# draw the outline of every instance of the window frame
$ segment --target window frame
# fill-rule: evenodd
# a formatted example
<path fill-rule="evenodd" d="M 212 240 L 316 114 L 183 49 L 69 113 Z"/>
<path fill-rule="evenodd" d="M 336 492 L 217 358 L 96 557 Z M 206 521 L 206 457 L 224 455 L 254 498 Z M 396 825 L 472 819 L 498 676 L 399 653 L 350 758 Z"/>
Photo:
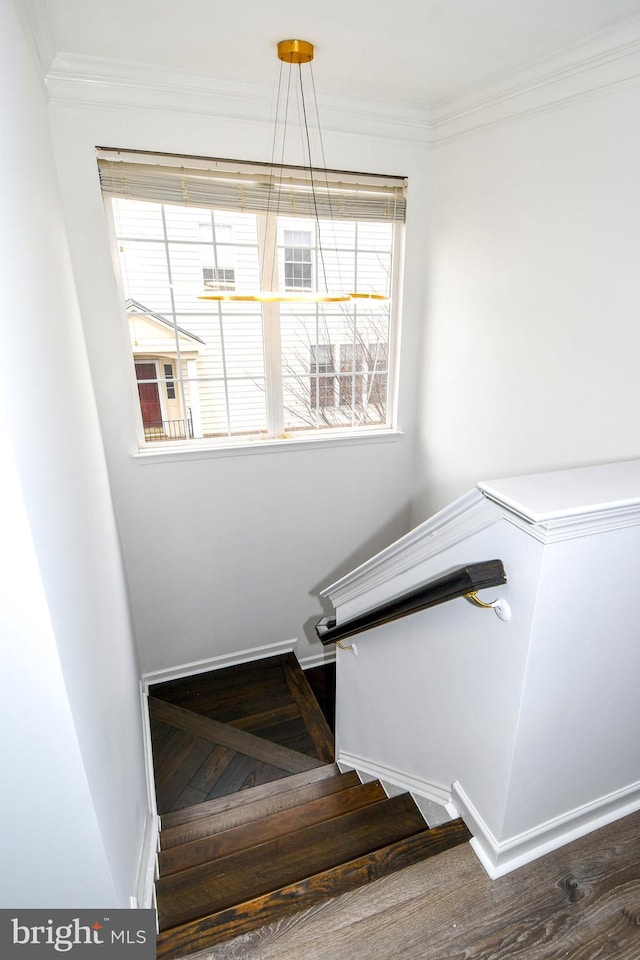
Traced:
<path fill-rule="evenodd" d="M 287 437 L 283 436 L 282 357 L 279 324 L 273 315 L 279 310 L 279 304 L 261 303 L 265 367 L 266 393 L 268 412 L 266 420 L 275 426 L 271 434 L 234 435 L 191 439 L 173 439 L 167 445 L 148 440 L 142 419 L 135 368 L 136 359 L 129 347 L 127 352 L 138 447 L 132 455 L 140 460 L 175 459 L 196 459 L 213 455 L 232 456 L 278 449 L 296 449 L 393 440 L 403 435 L 397 425 L 398 373 L 398 351 L 400 332 L 400 292 L 404 258 L 404 222 L 391 223 L 392 232 L 389 285 L 389 339 L 385 345 L 388 353 L 386 411 L 386 422 L 355 427 L 349 425 L 296 431 Z M 120 304 L 125 304 L 125 295 L 120 270 L 114 212 L 111 196 L 103 196 Z M 340 372 L 339 349 L 333 372 L 334 406 L 340 406 Z M 271 229 L 264 229 L 264 237 L 272 232 L 272 239 L 266 242 L 277 244 L 277 212 L 271 211 L 267 217 L 271 222 Z M 182 379 L 179 353 L 171 362 L 177 370 L 172 384 L 177 393 Z M 316 245 L 312 235 L 310 243 L 312 274 L 317 266 Z M 122 309 L 121 314 L 128 346 L 130 342 L 126 311 Z M 372 371 L 363 368 L 362 376 L 372 375 Z M 259 222 L 266 215 L 257 213 Z M 262 231 L 259 223 L 258 234 Z"/>

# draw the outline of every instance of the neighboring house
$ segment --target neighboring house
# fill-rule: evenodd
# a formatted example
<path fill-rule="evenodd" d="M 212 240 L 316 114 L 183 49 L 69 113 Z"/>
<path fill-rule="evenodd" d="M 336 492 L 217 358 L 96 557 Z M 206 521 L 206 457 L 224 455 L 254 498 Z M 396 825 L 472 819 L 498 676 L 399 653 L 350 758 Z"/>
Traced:
<path fill-rule="evenodd" d="M 164 317 L 152 312 L 136 301 L 127 299 L 126 307 L 144 435 L 147 440 L 182 439 L 202 436 L 202 428 L 196 366 L 198 356 L 206 346 L 203 340 L 181 327 L 176 327 Z M 182 369 L 183 379 L 189 382 L 191 389 L 186 401 L 176 382 L 178 368 Z"/>

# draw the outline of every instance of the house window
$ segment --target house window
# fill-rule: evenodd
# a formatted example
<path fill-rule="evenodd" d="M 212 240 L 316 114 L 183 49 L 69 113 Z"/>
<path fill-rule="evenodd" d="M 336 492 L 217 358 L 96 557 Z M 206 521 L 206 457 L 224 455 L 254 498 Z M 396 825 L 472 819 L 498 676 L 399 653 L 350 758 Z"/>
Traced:
<path fill-rule="evenodd" d="M 313 407 L 325 408 L 337 405 L 348 410 L 364 411 L 370 409 L 381 417 L 386 406 L 388 378 L 387 360 L 388 352 L 386 343 L 377 341 L 365 343 L 348 343 L 312 346 L 310 354 L 310 402 Z"/>
<path fill-rule="evenodd" d="M 363 387 L 363 377 L 362 373 L 364 360 L 364 351 L 361 344 L 341 344 L 340 353 L 339 401 L 341 406 L 359 405 L 362 399 Z"/>
<path fill-rule="evenodd" d="M 164 370 L 165 383 L 167 398 L 171 400 L 176 398 L 174 377 L 172 364 L 163 364 Z"/>
<path fill-rule="evenodd" d="M 404 180 L 342 173 L 329 180 L 329 197 L 315 196 L 315 210 L 305 206 L 309 192 L 298 169 L 278 201 L 264 198 L 269 185 L 265 167 L 226 161 L 176 160 L 159 155 L 155 166 L 148 158 L 99 151 L 100 176 L 114 239 L 129 314 L 132 361 L 153 354 L 164 357 L 164 399 L 171 402 L 170 418 L 183 422 L 182 442 L 223 444 L 235 440 L 260 441 L 284 437 L 354 433 L 393 425 L 393 387 L 388 369 L 396 334 L 393 301 L 396 239 L 404 220 Z M 209 289 L 239 292 L 267 287 L 305 291 L 316 289 L 382 294 L 385 298 L 319 302 L 260 302 L 199 299 Z M 141 429 L 141 446 L 149 440 Z"/>
<path fill-rule="evenodd" d="M 202 270 L 204 287 L 207 289 L 231 291 L 235 289 L 235 271 L 233 268 L 211 267 L 203 267 Z"/>
<path fill-rule="evenodd" d="M 326 408 L 335 406 L 336 400 L 335 388 L 336 382 L 336 370 L 334 358 L 336 350 L 332 345 L 318 344 L 311 347 L 309 395 L 311 409 L 318 409 L 323 413 Z"/>
<path fill-rule="evenodd" d="M 366 354 L 367 373 L 366 378 L 365 404 L 380 412 L 386 409 L 388 392 L 388 344 L 381 342 L 369 343 Z"/>
<path fill-rule="evenodd" d="M 312 269 L 311 232 L 300 230 L 284 230 L 284 268 L 285 286 L 287 290 L 310 290 L 313 286 Z"/>

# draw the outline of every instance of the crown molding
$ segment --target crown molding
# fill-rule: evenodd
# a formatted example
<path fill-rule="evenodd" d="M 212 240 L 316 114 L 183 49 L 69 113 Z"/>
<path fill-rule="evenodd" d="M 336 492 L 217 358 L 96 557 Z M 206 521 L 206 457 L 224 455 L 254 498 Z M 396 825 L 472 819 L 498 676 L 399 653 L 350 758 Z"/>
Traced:
<path fill-rule="evenodd" d="M 484 495 L 502 509 L 504 517 L 511 524 L 543 544 L 549 544 L 640 525 L 640 496 L 637 491 L 640 478 L 640 459 L 583 467 L 494 481 L 480 481 L 478 487 Z"/>
<path fill-rule="evenodd" d="M 468 93 L 432 106 L 343 95 L 339 97 L 318 95 L 323 131 L 342 134 L 388 138 L 437 145 L 466 134 L 522 119 L 612 93 L 640 80 L 640 18 L 636 18 L 519 70 L 497 78 Z M 26 4 L 33 40 L 45 72 L 50 102 L 95 108 L 141 109 L 272 125 L 275 90 L 250 82 L 218 80 L 160 66 L 59 52 L 53 57 L 38 0 L 29 0 Z"/>
<path fill-rule="evenodd" d="M 564 107 L 610 93 L 640 80 L 640 18 L 635 18 L 618 27 L 603 32 L 589 40 L 571 47 L 485 85 L 481 89 L 434 106 L 431 113 L 434 143 L 439 144 L 465 134 Z"/>
<path fill-rule="evenodd" d="M 503 516 L 506 521 L 542 544 L 549 544 L 612 531 L 619 529 L 640 525 L 640 504 L 630 505 L 622 504 L 609 507 L 594 507 L 593 511 L 588 513 L 562 516 L 539 521 L 534 521 L 511 507 L 503 506 Z M 489 499 L 494 499 L 491 494 L 485 493 Z M 499 499 L 495 498 L 495 502 L 500 505 Z"/>
<path fill-rule="evenodd" d="M 515 513 L 505 512 L 505 519 L 526 534 L 544 544 L 549 544 L 640 525 L 640 506 L 614 508 L 583 516 L 576 516 L 536 523 L 532 523 Z"/>
<path fill-rule="evenodd" d="M 85 106 L 91 108 L 144 109 L 206 117 L 216 117 L 244 123 L 248 122 L 273 125 L 276 88 L 268 89 L 255 83 L 219 80 L 138 62 L 123 61 L 59 52 L 45 78 L 50 102 Z M 351 96 L 330 97 L 317 95 L 323 131 L 354 135 L 386 137 L 429 144 L 432 134 L 428 111 L 410 104 L 391 101 L 377 101 Z"/>

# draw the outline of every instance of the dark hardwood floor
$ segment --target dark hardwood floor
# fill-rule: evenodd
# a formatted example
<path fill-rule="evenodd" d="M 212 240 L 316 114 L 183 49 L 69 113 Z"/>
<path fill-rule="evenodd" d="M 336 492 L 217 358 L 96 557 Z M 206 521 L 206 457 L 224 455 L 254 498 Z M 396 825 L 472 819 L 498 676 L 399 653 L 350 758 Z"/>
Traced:
<path fill-rule="evenodd" d="M 307 706 L 309 690 L 301 677 L 293 653 L 154 685 L 149 699 L 157 804 L 160 815 L 273 781 L 333 761 L 332 733 L 328 724 L 322 725 L 315 714 L 310 714 Z M 332 719 L 335 702 L 335 681 L 320 668 L 312 670 L 312 685 L 320 703 Z"/>

